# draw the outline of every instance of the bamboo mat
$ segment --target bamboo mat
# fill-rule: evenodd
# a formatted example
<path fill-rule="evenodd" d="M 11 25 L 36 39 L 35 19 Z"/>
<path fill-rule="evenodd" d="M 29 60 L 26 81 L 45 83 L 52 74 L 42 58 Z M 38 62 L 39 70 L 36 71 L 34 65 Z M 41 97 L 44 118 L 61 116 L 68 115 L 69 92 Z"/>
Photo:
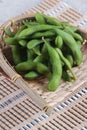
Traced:
<path fill-rule="evenodd" d="M 0 130 L 29 130 L 27 129 L 36 130 L 66 130 L 66 129 L 70 130 L 74 129 L 75 130 L 86 130 L 87 128 L 87 81 L 85 81 L 80 85 L 78 89 L 76 89 L 73 93 L 68 95 L 64 100 L 55 106 L 54 105 L 53 113 L 49 116 L 37 106 L 37 104 L 19 88 L 8 78 L 1 73 L 0 74 Z"/>
<path fill-rule="evenodd" d="M 8 77 L 1 71 L 0 76 L 0 130 L 27 130 L 31 129 L 32 130 L 87 130 L 87 45 L 85 44 L 82 50 L 83 50 L 83 62 L 80 67 L 73 68 L 73 69 L 76 74 L 78 78 L 75 82 L 71 83 L 65 82 L 63 81 L 59 87 L 55 92 L 48 92 L 46 89 L 47 79 L 39 79 L 39 81 L 35 81 L 29 82 L 29 87 L 30 87 L 48 103 L 52 106 L 54 106 L 52 114 L 49 116 L 43 111 L 40 108 L 32 98 L 30 97 L 21 89 Z M 29 10 L 20 16 L 15 17 L 19 17 L 28 16 L 38 11 L 38 12 L 42 12 L 48 15 L 53 16 L 58 18 L 62 21 L 66 21 L 66 20 L 70 21 L 70 23 L 74 25 L 78 25 L 79 28 L 85 35 L 87 31 L 87 17 L 82 15 L 77 11 L 72 8 L 61 0 L 54 0 L 48 1 L 50 0 L 44 0 L 44 1 L 35 7 Z"/>

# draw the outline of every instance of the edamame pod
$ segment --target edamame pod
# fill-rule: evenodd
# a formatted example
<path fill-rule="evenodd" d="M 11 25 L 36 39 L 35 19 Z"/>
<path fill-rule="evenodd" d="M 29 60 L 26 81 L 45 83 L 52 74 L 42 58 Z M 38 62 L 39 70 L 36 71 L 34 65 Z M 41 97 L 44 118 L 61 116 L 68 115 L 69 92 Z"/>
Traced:
<path fill-rule="evenodd" d="M 39 55 L 32 61 L 37 62 L 41 62 L 45 59 L 43 59 L 43 55 L 41 55 L 43 54 Z"/>
<path fill-rule="evenodd" d="M 34 39 L 32 40 L 27 43 L 27 47 L 28 49 L 32 49 L 38 45 L 44 42 L 43 41 L 42 39 Z M 48 38 L 48 39 L 45 40 L 50 41 L 52 40 Z"/>
<path fill-rule="evenodd" d="M 57 36 L 55 40 L 55 44 L 58 48 L 62 49 L 63 44 L 63 40 L 61 36 Z"/>
<path fill-rule="evenodd" d="M 42 32 L 37 32 L 32 35 L 31 38 L 36 38 L 49 37 L 50 38 L 55 36 L 55 32 L 52 30 L 48 31 Z"/>
<path fill-rule="evenodd" d="M 21 40 L 17 42 L 19 43 L 19 45 L 23 46 L 21 47 L 26 47 L 27 43 L 27 41 L 25 40 Z"/>
<path fill-rule="evenodd" d="M 62 51 L 58 48 L 56 48 L 56 50 L 58 53 L 61 59 L 65 64 L 71 73 L 73 77 L 74 81 L 76 78 L 76 77 L 71 67 L 71 65 L 69 61 L 63 56 Z"/>
<path fill-rule="evenodd" d="M 19 35 L 21 31 L 22 31 L 27 28 L 26 27 L 25 25 L 22 25 L 19 29 L 15 35 L 16 38 L 18 34 Z"/>
<path fill-rule="evenodd" d="M 20 63 L 21 61 L 21 60 L 20 47 L 17 45 L 12 45 L 12 54 L 13 60 L 15 64 L 16 65 Z"/>
<path fill-rule="evenodd" d="M 34 71 L 31 71 L 29 72 L 23 76 L 27 79 L 33 79 L 38 77 L 40 75 L 38 73 Z"/>
<path fill-rule="evenodd" d="M 35 18 L 37 22 L 41 24 L 45 24 L 45 19 L 41 13 L 37 12 L 35 15 Z"/>
<path fill-rule="evenodd" d="M 59 22 L 56 18 L 48 16 L 44 14 L 43 15 L 43 16 L 48 24 L 56 25 L 57 26 L 61 26 L 62 28 L 60 21 Z"/>
<path fill-rule="evenodd" d="M 34 69 L 35 69 L 36 65 L 35 62 L 34 62 L 31 60 L 23 62 L 22 62 L 16 65 L 15 68 L 18 72 L 24 71 L 28 71 Z"/>
<path fill-rule="evenodd" d="M 17 37 L 17 39 L 20 39 L 18 40 L 23 39 L 27 37 L 28 37 L 36 32 L 41 31 L 52 30 L 53 28 L 54 27 L 50 25 L 40 24 L 42 25 L 37 25 L 34 27 L 32 27 L 25 29 L 21 32 L 20 33 Z"/>
<path fill-rule="evenodd" d="M 74 32 L 75 32 L 79 29 L 78 28 L 77 26 L 70 26 L 69 24 L 70 29 Z"/>
<path fill-rule="evenodd" d="M 78 46 L 76 42 L 73 37 L 69 34 L 63 31 L 64 30 L 57 29 L 55 30 L 57 34 L 61 36 L 66 45 L 70 48 L 73 54 L 73 56 L 75 60 L 77 65 L 80 65 L 82 61 L 82 53 L 80 49 L 79 47 L 78 49 Z"/>
<path fill-rule="evenodd" d="M 61 81 L 62 71 L 62 66 L 60 58 L 58 54 L 54 48 L 52 47 L 51 46 L 43 37 L 43 41 L 45 42 L 48 52 L 48 53 L 50 57 L 50 61 L 52 65 L 52 73 L 53 73 L 51 78 L 48 84 L 48 90 L 52 91 L 56 90 Z"/>
<path fill-rule="evenodd" d="M 44 75 L 48 74 L 49 70 L 47 66 L 39 62 L 36 62 L 36 71 L 41 74 L 46 74 Z"/>
<path fill-rule="evenodd" d="M 5 43 L 10 45 L 14 45 L 18 44 L 18 43 L 15 37 L 7 37 L 9 38 L 5 38 L 4 41 Z"/>
<path fill-rule="evenodd" d="M 31 49 L 40 44 L 43 43 L 43 40 L 39 39 L 35 39 L 30 41 L 27 43 L 27 48 L 30 49 Z"/>
<path fill-rule="evenodd" d="M 34 25 L 39 25 L 39 23 L 35 22 L 23 21 L 23 24 L 27 27 L 36 26 Z"/>
<path fill-rule="evenodd" d="M 84 38 L 80 37 L 82 36 L 72 31 L 73 30 L 69 27 L 66 27 L 64 30 L 68 33 L 72 35 L 75 39 L 81 41 L 82 43 L 83 39 Z"/>
<path fill-rule="evenodd" d="M 63 70 L 63 77 L 65 80 L 66 81 L 71 82 L 72 80 L 72 79 L 66 70 Z"/>
<path fill-rule="evenodd" d="M 40 46 L 37 46 L 33 48 L 34 53 L 37 55 L 41 55 L 40 48 Z"/>
<path fill-rule="evenodd" d="M 67 53 L 66 58 L 67 58 L 71 65 L 71 67 L 72 67 L 74 63 L 72 55 L 68 54 Z"/>
<path fill-rule="evenodd" d="M 35 58 L 35 54 L 33 50 L 31 50 L 27 49 L 27 60 L 33 60 Z"/>
<path fill-rule="evenodd" d="M 77 44 L 80 49 L 82 48 L 82 44 L 81 41 L 77 41 Z"/>

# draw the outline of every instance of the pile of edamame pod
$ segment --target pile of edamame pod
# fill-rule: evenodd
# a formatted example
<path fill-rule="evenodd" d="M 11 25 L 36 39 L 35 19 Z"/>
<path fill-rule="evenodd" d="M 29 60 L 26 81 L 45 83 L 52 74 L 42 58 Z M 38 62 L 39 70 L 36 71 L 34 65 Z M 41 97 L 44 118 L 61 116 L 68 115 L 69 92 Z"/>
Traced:
<path fill-rule="evenodd" d="M 29 79 L 33 79 L 38 77 L 42 75 L 48 78 L 49 81 L 47 85 L 48 90 L 53 91 L 57 89 L 63 79 L 70 82 L 76 79 L 76 77 L 72 69 L 72 67 L 81 65 L 82 59 L 82 54 L 81 49 L 83 40 L 82 36 L 78 33 L 78 28 L 70 25 L 68 22 L 61 22 L 57 19 L 38 12 L 35 15 L 35 16 L 34 20 L 29 21 L 27 20 L 23 21 L 23 25 L 20 27 L 16 33 L 13 32 L 9 29 L 5 29 L 5 33 L 9 36 L 5 39 L 5 43 L 11 45 L 12 50 L 12 54 L 15 66 L 16 71 L 21 74 L 24 78 Z"/>

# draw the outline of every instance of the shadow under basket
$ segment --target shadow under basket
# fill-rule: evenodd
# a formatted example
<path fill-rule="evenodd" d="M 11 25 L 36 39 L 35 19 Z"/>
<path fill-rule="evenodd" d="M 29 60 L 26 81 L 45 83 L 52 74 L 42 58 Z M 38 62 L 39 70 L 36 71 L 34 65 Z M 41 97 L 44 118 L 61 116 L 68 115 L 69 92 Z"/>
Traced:
<path fill-rule="evenodd" d="M 39 94 L 41 98 L 42 96 L 42 99 L 45 99 L 45 101 L 53 106 L 59 103 L 66 97 L 73 92 L 74 92 L 75 89 L 79 88 L 79 87 L 87 78 L 87 45 L 85 44 L 84 43 L 82 48 L 83 56 L 83 60 L 82 64 L 78 67 L 74 67 L 73 70 L 75 73 L 77 77 L 77 80 L 72 82 L 68 82 L 62 81 L 62 82 L 56 91 L 52 92 L 48 91 L 46 86 L 48 82 L 48 80 L 47 79 L 42 77 L 37 80 L 27 80 L 29 87 L 30 88 L 36 92 L 37 92 L 38 96 Z M 10 68 L 11 67 L 13 69 L 14 73 L 16 73 L 13 67 L 14 65 L 12 58 L 11 49 L 11 47 L 10 46 L 5 44 L 3 39 L 6 37 L 7 37 L 4 32 L 4 28 L 9 28 L 14 32 L 16 32 L 21 25 L 22 25 L 22 21 L 25 20 L 33 20 L 34 18 L 35 17 L 30 17 L 23 15 L 25 16 L 19 17 L 17 17 L 12 20 L 13 21 L 8 21 L 8 22 L 1 26 L 0 33 L 1 36 L 0 41 L 0 46 L 3 53 L 5 57 L 4 60 L 6 61 Z M 3 61 L 3 66 L 1 66 L 3 69 L 5 73 L 7 73 L 6 71 L 6 67 L 4 70 L 4 63 Z M 9 76 L 11 79 L 13 71 L 12 73 L 8 72 L 9 74 Z M 0 64 L 2 62 L 1 60 Z"/>

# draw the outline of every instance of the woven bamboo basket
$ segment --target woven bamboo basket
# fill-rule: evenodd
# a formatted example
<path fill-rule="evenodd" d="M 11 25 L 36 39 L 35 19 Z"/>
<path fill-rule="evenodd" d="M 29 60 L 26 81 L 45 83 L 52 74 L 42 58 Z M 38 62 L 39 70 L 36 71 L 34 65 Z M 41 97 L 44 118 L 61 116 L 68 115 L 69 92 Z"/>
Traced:
<path fill-rule="evenodd" d="M 1 47 L 0 56 L 0 61 L 1 71 L 6 77 L 11 79 L 14 84 L 15 84 L 27 94 L 34 102 L 38 106 L 40 111 L 39 115 L 37 114 L 36 113 L 35 119 L 44 113 L 44 112 L 40 110 L 42 109 L 48 114 L 44 116 L 44 119 L 48 117 L 51 112 L 53 112 L 51 116 L 51 121 L 49 117 L 48 120 L 44 120 L 43 123 L 38 123 L 34 126 L 34 124 L 31 129 L 33 130 L 37 129 L 38 130 L 59 130 L 57 129 L 65 130 L 66 128 L 70 130 L 73 128 L 75 128 L 75 130 L 78 130 L 78 128 L 82 128 L 82 127 L 86 128 L 87 119 L 86 117 L 82 117 L 86 120 L 80 123 L 82 124 L 74 127 L 70 127 L 75 125 L 75 120 L 73 125 L 72 126 L 72 121 L 69 127 L 67 124 L 68 122 L 67 120 L 65 124 L 64 121 L 64 116 L 61 117 L 62 113 L 66 111 L 64 110 L 60 112 L 61 114 L 58 114 L 58 109 L 59 111 L 58 104 L 60 104 L 62 102 L 64 103 L 71 95 L 73 96 L 76 92 L 79 93 L 79 91 L 82 91 L 82 89 L 87 89 L 86 87 L 87 73 L 87 51 L 86 38 L 86 34 L 87 30 L 85 29 L 87 25 L 86 23 L 81 26 L 80 25 L 83 20 L 84 22 L 86 18 L 84 18 L 84 16 L 73 9 L 66 4 L 62 2 L 57 0 L 53 1 L 50 4 L 48 0 L 44 1 L 37 6 L 33 8 L 21 15 L 11 19 L 11 20 L 8 21 L 0 27 L 0 49 Z M 85 38 L 82 49 L 83 55 L 83 60 L 82 64 L 78 67 L 74 67 L 73 69 L 77 77 L 77 80 L 71 83 L 63 81 L 62 82 L 61 84 L 55 92 L 50 92 L 48 91 L 46 86 L 48 81 L 47 80 L 47 79 L 42 77 L 37 80 L 27 81 L 24 80 L 14 69 L 11 54 L 11 47 L 7 45 L 4 43 L 4 39 L 6 36 L 3 30 L 5 29 L 3 28 L 9 28 L 14 31 L 14 32 L 18 30 L 18 28 L 22 25 L 22 21 L 25 20 L 30 20 L 34 18 L 34 13 L 36 12 L 42 12 L 48 15 L 50 15 L 60 19 L 62 21 L 68 20 L 73 25 L 78 25 L 79 30 Z M 62 120 L 64 125 L 65 125 L 65 128 L 62 126 L 60 124 L 59 128 L 53 124 L 58 123 L 57 121 L 58 119 L 62 119 L 58 122 L 61 124 Z M 86 102 L 87 96 L 84 97 L 83 94 L 80 100 L 79 98 L 79 101 L 83 101 L 82 99 L 86 100 L 83 102 Z M 14 130 L 22 130 L 18 125 Z M 70 105 L 73 106 L 72 107 L 76 105 L 76 103 Z M 69 105 L 69 108 L 67 108 L 65 109 L 67 110 L 71 109 Z M 29 120 L 33 120 L 34 122 L 34 117 L 33 117 Z M 76 108 L 76 111 L 79 111 L 79 106 L 77 110 Z M 87 112 L 85 108 L 84 109 L 85 113 Z M 26 123 L 22 123 L 21 126 L 22 126 Z M 62 110 L 62 104 L 60 107 L 61 107 Z M 86 107 L 87 109 L 87 104 Z M 9 129 L 4 129 L 7 130 Z"/>

